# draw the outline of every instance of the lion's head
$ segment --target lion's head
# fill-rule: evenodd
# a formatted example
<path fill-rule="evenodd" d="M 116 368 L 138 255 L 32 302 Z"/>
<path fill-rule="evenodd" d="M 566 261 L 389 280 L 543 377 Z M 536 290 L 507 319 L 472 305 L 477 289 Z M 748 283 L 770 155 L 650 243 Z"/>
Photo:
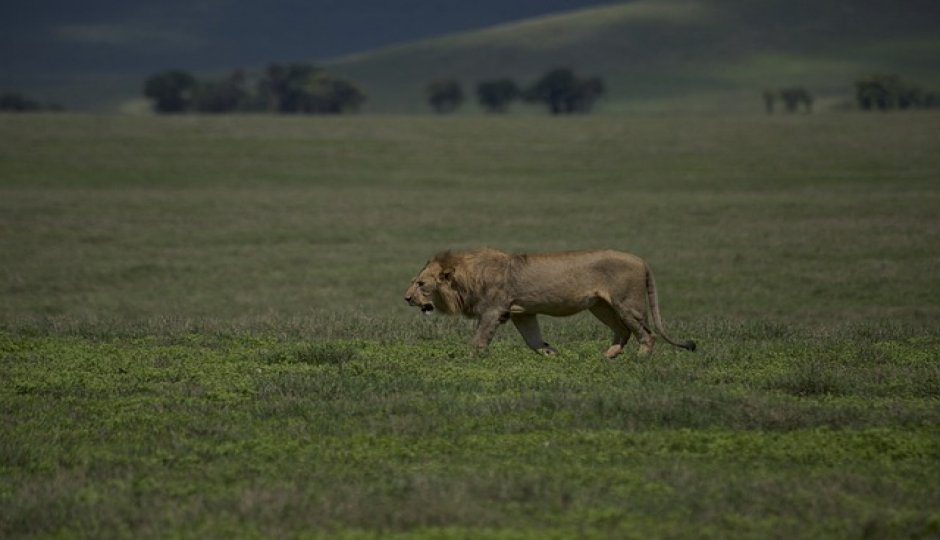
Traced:
<path fill-rule="evenodd" d="M 511 256 L 500 251 L 489 249 L 484 249 L 473 252 L 459 253 L 447 252 L 441 253 L 430 259 L 414 278 L 405 295 L 405 300 L 412 306 L 420 307 L 423 313 L 428 314 L 436 310 L 444 314 L 461 314 L 471 317 L 477 316 L 477 307 L 491 304 L 494 297 L 499 296 L 505 291 L 505 283 Z"/>
<path fill-rule="evenodd" d="M 448 313 L 452 310 L 441 293 L 442 286 L 448 288 L 443 268 L 438 260 L 431 259 L 419 273 L 415 276 L 406 292 L 405 299 L 410 305 L 420 307 L 423 314 L 431 314 L 436 308 L 444 313 Z"/>

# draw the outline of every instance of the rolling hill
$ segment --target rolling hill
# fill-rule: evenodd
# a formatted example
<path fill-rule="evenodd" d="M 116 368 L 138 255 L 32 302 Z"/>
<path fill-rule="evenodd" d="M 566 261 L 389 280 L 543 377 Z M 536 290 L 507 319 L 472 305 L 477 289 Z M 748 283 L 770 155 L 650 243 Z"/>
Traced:
<path fill-rule="evenodd" d="M 608 94 L 596 105 L 597 112 L 646 112 L 695 111 L 741 112 L 762 110 L 761 91 L 803 85 L 817 98 L 817 111 L 850 100 L 855 79 L 875 73 L 894 73 L 932 89 L 940 89 L 940 8 L 935 0 L 762 0 L 754 3 L 737 0 L 634 0 L 550 15 L 378 49 L 325 61 L 309 60 L 360 83 L 369 94 L 363 113 L 429 113 L 422 90 L 427 82 L 442 77 L 458 77 L 472 101 L 477 83 L 488 79 L 509 77 L 526 86 L 552 67 L 571 67 L 581 76 L 600 76 L 606 83 Z M 142 78 L 117 75 L 111 78 L 75 81 L 56 90 L 69 94 L 69 109 L 105 111 L 141 111 L 147 107 L 140 94 Z M 541 113 L 534 105 L 515 105 L 511 113 Z M 474 103 L 460 108 L 462 114 L 481 111 Z"/>
<path fill-rule="evenodd" d="M 850 98 L 854 79 L 877 72 L 895 73 L 933 88 L 940 86 L 940 7 L 928 1 L 909 0 L 890 3 L 873 0 L 836 1 L 774 0 L 743 2 L 733 0 L 649 0 L 624 3 L 543 17 L 369 52 L 328 62 L 329 69 L 355 79 L 371 91 L 366 112 L 424 112 L 423 87 L 427 81 L 443 77 L 457 77 L 471 93 L 479 81 L 508 76 L 526 85 L 550 68 L 568 66 L 583 76 L 600 76 L 607 82 L 608 96 L 597 104 L 598 111 L 735 111 L 760 110 L 762 89 L 805 85 L 817 98 L 822 108 Z"/>

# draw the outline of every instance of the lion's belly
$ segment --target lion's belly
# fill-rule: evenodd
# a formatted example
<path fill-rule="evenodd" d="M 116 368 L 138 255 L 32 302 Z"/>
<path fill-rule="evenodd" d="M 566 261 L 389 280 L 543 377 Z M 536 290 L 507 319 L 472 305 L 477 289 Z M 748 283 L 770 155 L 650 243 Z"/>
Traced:
<path fill-rule="evenodd" d="M 586 293 L 574 295 L 555 295 L 543 290 L 537 295 L 523 295 L 514 299 L 509 310 L 513 314 L 541 314 L 561 317 L 573 315 L 590 308 L 598 302 L 598 295 L 591 293 Z"/>

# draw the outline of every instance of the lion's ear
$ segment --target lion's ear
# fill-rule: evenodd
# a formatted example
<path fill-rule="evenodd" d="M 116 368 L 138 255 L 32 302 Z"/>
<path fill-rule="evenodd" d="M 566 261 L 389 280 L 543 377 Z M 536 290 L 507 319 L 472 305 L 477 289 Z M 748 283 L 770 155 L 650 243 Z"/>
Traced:
<path fill-rule="evenodd" d="M 445 281 L 449 282 L 453 280 L 454 272 L 454 268 L 443 268 L 440 274 L 440 278 Z"/>

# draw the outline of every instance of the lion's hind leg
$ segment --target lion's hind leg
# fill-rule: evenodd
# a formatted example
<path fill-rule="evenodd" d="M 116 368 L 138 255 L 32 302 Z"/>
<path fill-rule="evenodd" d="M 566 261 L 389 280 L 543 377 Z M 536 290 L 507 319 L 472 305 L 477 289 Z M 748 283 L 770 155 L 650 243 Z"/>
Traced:
<path fill-rule="evenodd" d="M 655 338 L 648 328 L 645 319 L 645 314 L 622 303 L 612 305 L 619 320 L 628 328 L 630 333 L 635 335 L 640 344 L 639 355 L 647 355 L 652 352 Z"/>
<path fill-rule="evenodd" d="M 630 338 L 631 331 L 621 320 L 614 308 L 604 301 L 601 301 L 590 308 L 591 313 L 602 322 L 614 331 L 614 337 L 611 345 L 604 354 L 607 358 L 614 358 L 620 353 Z"/>
<path fill-rule="evenodd" d="M 512 321 L 528 346 L 533 350 L 541 354 L 550 355 L 556 354 L 557 350 L 544 341 L 541 335 L 540 329 L 536 315 L 532 314 L 517 314 L 510 317 Z"/>

